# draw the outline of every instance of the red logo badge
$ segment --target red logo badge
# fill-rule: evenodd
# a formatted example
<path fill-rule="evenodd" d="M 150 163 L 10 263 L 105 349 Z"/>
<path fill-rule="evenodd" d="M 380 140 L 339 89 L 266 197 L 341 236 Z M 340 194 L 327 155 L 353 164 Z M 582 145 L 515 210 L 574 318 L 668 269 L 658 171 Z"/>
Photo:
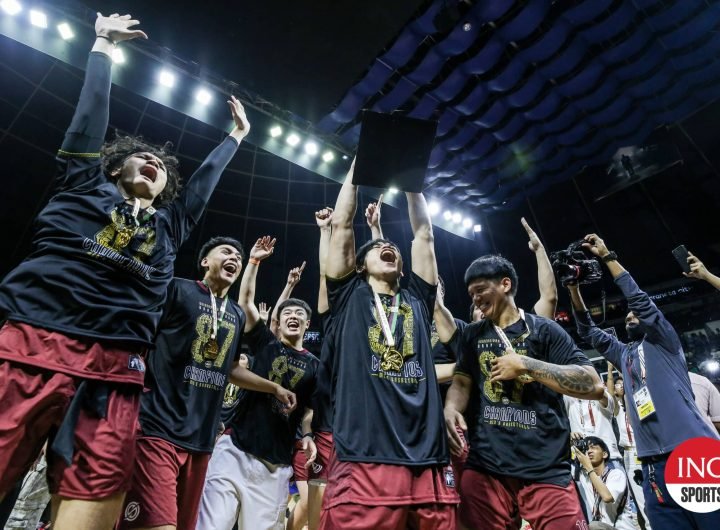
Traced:
<path fill-rule="evenodd" d="M 690 511 L 698 513 L 707 513 L 720 509 L 720 440 L 702 437 L 690 439 L 677 446 L 668 459 L 665 469 L 665 479 L 669 494 L 682 507 Z"/>

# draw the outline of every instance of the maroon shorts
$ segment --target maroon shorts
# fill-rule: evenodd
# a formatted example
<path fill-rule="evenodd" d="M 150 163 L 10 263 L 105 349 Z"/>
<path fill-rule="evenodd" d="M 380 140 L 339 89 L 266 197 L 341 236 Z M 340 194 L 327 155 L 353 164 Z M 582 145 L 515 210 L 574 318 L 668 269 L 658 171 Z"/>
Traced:
<path fill-rule="evenodd" d="M 315 433 L 315 443 L 317 451 L 316 459 L 309 469 L 305 467 L 307 459 L 302 448 L 302 440 L 297 440 L 295 444 L 292 463 L 295 481 L 309 481 L 316 484 L 318 483 L 322 484 L 326 482 L 328 475 L 327 471 L 333 447 L 333 438 L 330 432 L 319 431 Z"/>
<path fill-rule="evenodd" d="M 456 526 L 456 504 L 439 504 L 392 506 L 366 506 L 359 504 L 348 503 L 339 505 L 329 510 L 322 510 L 320 525 L 321 530 L 371 529 L 376 530 L 454 530 Z"/>
<path fill-rule="evenodd" d="M 137 440 L 137 454 L 131 490 L 126 497 L 121 519 L 118 528 L 123 529 L 169 525 L 179 528 L 195 529 L 210 453 L 199 453 L 188 451 L 160 438 L 139 436 Z"/>
<path fill-rule="evenodd" d="M 344 462 L 338 461 L 333 450 L 328 471 L 328 482 L 324 496 L 320 528 L 325 530 L 338 529 L 371 528 L 378 530 L 389 530 L 410 528 L 426 530 L 435 529 L 455 528 L 456 510 L 459 498 L 455 489 L 455 480 L 451 466 L 410 467 L 400 465 Z"/>
<path fill-rule="evenodd" d="M 481 528 L 485 530 L 497 530 L 520 529 L 521 519 L 529 521 L 533 530 L 569 530 L 586 529 L 587 525 L 574 484 L 571 479 L 566 487 L 551 484 L 533 483 L 514 478 L 493 476 L 467 468 L 463 473 L 461 491 L 462 502 L 460 506 L 459 514 L 460 522 L 469 528 Z"/>
<path fill-rule="evenodd" d="M 125 491 L 129 488 L 132 470 L 128 463 L 135 459 L 135 440 L 141 388 L 137 385 L 107 383 L 109 390 L 106 418 L 101 418 L 83 409 L 80 410 L 75 430 L 74 453 L 71 465 L 67 466 L 65 461 L 49 450 L 47 475 L 51 493 L 72 499 L 94 500 Z M 0 415 L 0 497 L 8 492 L 32 465 L 51 432 L 59 426 L 78 387 L 83 379 L 27 365 L 0 360 L 0 402 L 4 411 Z"/>
<path fill-rule="evenodd" d="M 464 444 L 462 454 L 458 456 L 451 454 L 451 463 L 455 476 L 456 484 L 459 492 L 461 488 L 463 470 L 469 454 L 469 445 L 463 432 L 459 427 L 455 427 L 458 433 L 465 443 Z"/>

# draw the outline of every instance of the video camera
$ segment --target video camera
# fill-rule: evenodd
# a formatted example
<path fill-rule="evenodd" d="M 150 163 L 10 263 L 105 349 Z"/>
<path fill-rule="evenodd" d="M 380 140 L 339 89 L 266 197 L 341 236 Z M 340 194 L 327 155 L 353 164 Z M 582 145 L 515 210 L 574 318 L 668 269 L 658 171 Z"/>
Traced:
<path fill-rule="evenodd" d="M 570 244 L 566 250 L 557 251 L 550 254 L 550 260 L 554 271 L 562 285 L 565 286 L 572 284 L 587 284 L 596 282 L 602 278 L 602 269 L 600 264 L 595 257 L 581 245 L 586 241 L 580 240 Z"/>

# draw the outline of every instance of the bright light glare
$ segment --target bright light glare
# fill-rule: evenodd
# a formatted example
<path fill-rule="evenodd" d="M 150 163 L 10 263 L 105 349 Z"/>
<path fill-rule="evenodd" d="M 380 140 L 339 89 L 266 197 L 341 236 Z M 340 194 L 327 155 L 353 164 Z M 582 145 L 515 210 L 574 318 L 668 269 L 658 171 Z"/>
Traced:
<path fill-rule="evenodd" d="M 297 146 L 300 142 L 300 138 L 297 134 L 293 133 L 292 133 L 290 134 L 289 134 L 286 140 L 286 141 L 289 145 L 293 147 Z"/>
<path fill-rule="evenodd" d="M 475 224 L 477 225 L 474 225 L 473 230 L 475 233 L 481 232 L 482 228 L 483 227 L 479 224 Z"/>
<path fill-rule="evenodd" d="M 69 40 L 74 37 L 74 33 L 71 28 L 69 24 L 64 22 L 57 26 L 58 31 L 61 37 L 65 40 Z"/>
<path fill-rule="evenodd" d="M 326 151 L 322 156 L 322 160 L 325 162 L 330 162 L 335 158 L 333 152 L 329 151 Z"/>
<path fill-rule="evenodd" d="M 307 155 L 314 156 L 318 154 L 319 150 L 317 143 L 310 141 L 305 144 L 304 149 Z"/>
<path fill-rule="evenodd" d="M 348 158 L 348 155 L 343 155 L 342 158 L 344 160 L 348 160 L 349 156 Z"/>
<path fill-rule="evenodd" d="M 453 215 L 449 210 L 446 210 L 443 214 L 444 219 L 448 221 L 449 221 L 452 219 Z"/>
<path fill-rule="evenodd" d="M 269 132 L 271 136 L 271 137 L 275 138 L 281 136 L 283 131 L 282 128 L 278 125 L 276 125 L 271 128 Z"/>
<path fill-rule="evenodd" d="M 125 57 L 123 52 L 121 48 L 114 48 L 112 52 L 112 58 L 113 62 L 117 64 L 121 64 L 125 63 Z"/>
<path fill-rule="evenodd" d="M 38 27 L 43 28 L 47 28 L 48 23 L 46 14 L 40 11 L 36 10 L 31 10 L 29 14 L 31 24 Z"/>
<path fill-rule="evenodd" d="M 452 217 L 452 221 L 455 223 L 460 223 L 462 219 L 462 215 L 459 213 L 454 213 Z"/>
<path fill-rule="evenodd" d="M 464 228 L 470 228 L 473 224 L 472 220 L 468 218 L 464 218 L 466 219 L 463 219 L 462 224 Z"/>
<path fill-rule="evenodd" d="M 166 70 L 162 70 L 159 75 L 158 80 L 160 84 L 169 88 L 173 87 L 175 83 L 175 76 L 170 72 Z"/>
<path fill-rule="evenodd" d="M 212 94 L 208 90 L 201 88 L 196 93 L 195 97 L 198 102 L 204 105 L 208 105 L 212 99 Z"/>
<path fill-rule="evenodd" d="M 20 3 L 15 0 L 0 0 L 0 6 L 7 14 L 11 15 L 15 15 L 19 13 L 22 9 Z"/>
<path fill-rule="evenodd" d="M 390 194 L 397 194 L 399 190 L 395 187 L 390 187 L 388 190 Z"/>
<path fill-rule="evenodd" d="M 428 205 L 428 210 L 430 214 L 430 215 L 434 215 L 438 214 L 440 210 L 440 206 L 438 202 L 436 201 L 430 201 Z"/>
<path fill-rule="evenodd" d="M 720 364 L 718 361 L 712 360 L 705 363 L 705 368 L 709 373 L 713 374 L 719 371 L 720 369 Z"/>

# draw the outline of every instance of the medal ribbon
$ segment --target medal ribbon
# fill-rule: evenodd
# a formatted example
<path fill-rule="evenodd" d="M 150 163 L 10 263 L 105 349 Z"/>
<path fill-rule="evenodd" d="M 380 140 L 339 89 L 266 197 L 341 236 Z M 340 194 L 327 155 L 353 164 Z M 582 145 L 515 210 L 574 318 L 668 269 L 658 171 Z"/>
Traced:
<path fill-rule="evenodd" d="M 514 352 L 514 349 L 510 341 L 502 329 L 498 325 L 493 324 L 495 330 L 497 334 L 503 343 L 505 347 L 503 354 L 504 355 L 506 350 L 509 349 Z M 525 314 L 523 309 L 519 309 L 520 318 L 524 321 Z"/>
<path fill-rule="evenodd" d="M 392 304 L 390 308 L 391 315 L 391 323 L 389 323 L 383 306 L 379 296 L 377 293 L 373 292 L 374 299 L 380 325 L 386 340 L 386 345 L 391 348 L 395 348 L 395 339 L 394 334 L 398 319 L 398 310 L 400 303 L 400 293 L 398 293 L 394 296 Z"/>
<path fill-rule="evenodd" d="M 211 340 L 215 340 L 216 338 L 219 325 L 223 320 L 226 311 L 226 307 L 228 298 L 227 295 L 224 297 L 222 305 L 221 305 L 219 317 L 218 316 L 218 310 L 216 305 L 215 296 L 212 291 L 209 285 L 203 280 L 203 284 L 207 287 L 210 294 L 211 303 L 212 311 L 212 325 Z"/>

